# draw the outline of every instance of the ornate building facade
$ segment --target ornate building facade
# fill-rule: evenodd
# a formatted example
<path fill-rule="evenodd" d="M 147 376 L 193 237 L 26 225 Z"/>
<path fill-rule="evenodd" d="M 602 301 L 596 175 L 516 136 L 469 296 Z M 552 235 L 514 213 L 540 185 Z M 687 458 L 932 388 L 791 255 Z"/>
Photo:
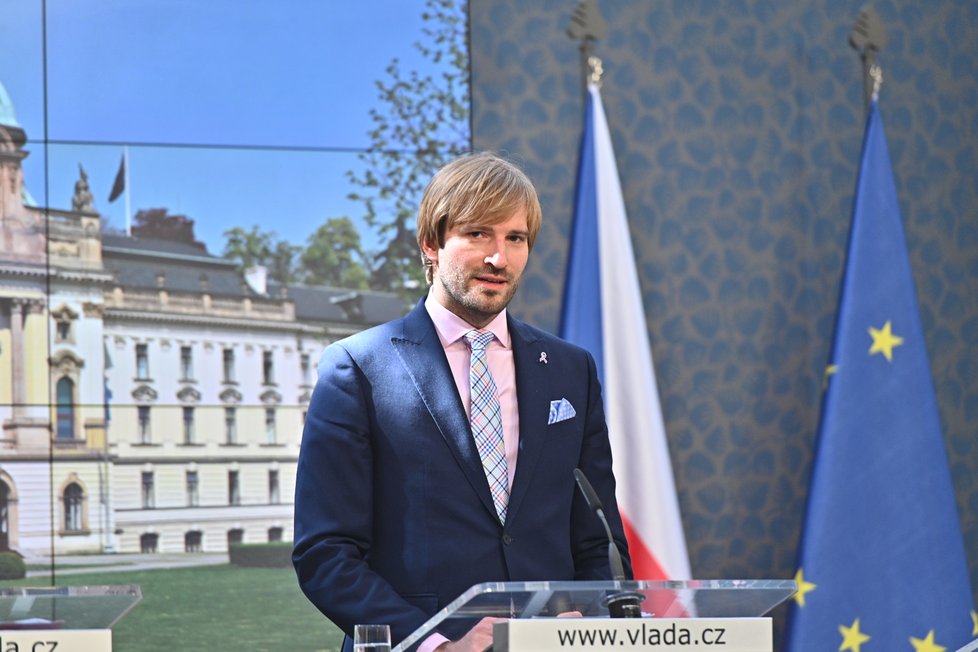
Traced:
<path fill-rule="evenodd" d="M 70 211 L 38 208 L 25 188 L 22 167 L 27 139 L 0 85 L 0 480 L 0 547 L 55 555 L 90 552 L 188 552 L 225 550 L 230 543 L 291 540 L 295 469 L 305 412 L 315 380 L 315 366 L 324 344 L 403 313 L 402 301 L 392 295 L 320 287 L 284 286 L 267 281 L 261 268 L 242 275 L 233 263 L 212 255 L 191 237 L 167 238 L 104 234 L 82 168 Z"/>

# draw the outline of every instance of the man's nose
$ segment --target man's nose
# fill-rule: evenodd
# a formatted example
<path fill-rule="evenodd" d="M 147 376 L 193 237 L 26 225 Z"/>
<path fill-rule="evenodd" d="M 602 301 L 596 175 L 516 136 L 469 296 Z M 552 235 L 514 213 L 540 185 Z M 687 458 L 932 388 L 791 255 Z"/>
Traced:
<path fill-rule="evenodd" d="M 498 269 L 505 268 L 507 261 L 505 250 L 505 243 L 501 242 L 495 241 L 489 254 L 485 257 L 484 262 Z"/>

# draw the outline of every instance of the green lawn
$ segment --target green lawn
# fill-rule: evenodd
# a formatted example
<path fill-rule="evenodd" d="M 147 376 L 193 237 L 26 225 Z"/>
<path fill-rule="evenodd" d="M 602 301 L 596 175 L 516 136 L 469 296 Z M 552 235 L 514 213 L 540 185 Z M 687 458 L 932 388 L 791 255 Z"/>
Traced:
<path fill-rule="evenodd" d="M 321 615 L 300 592 L 293 570 L 287 568 L 277 569 L 245 568 L 228 565 L 186 568 L 65 575 L 58 576 L 57 585 L 137 584 L 142 588 L 143 600 L 113 628 L 113 652 L 232 651 L 265 652 L 314 652 L 339 650 L 343 634 Z M 36 577 L 16 582 L 1 582 L 0 586 L 49 586 L 44 578 Z"/>

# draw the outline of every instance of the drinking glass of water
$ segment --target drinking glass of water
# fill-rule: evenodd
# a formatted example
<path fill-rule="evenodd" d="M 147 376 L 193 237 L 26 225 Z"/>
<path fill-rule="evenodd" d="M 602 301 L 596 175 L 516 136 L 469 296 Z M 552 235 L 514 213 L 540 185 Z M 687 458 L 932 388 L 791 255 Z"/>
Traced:
<path fill-rule="evenodd" d="M 354 626 L 354 652 L 390 652 L 391 648 L 391 640 L 390 629 L 388 625 L 363 624 Z"/>

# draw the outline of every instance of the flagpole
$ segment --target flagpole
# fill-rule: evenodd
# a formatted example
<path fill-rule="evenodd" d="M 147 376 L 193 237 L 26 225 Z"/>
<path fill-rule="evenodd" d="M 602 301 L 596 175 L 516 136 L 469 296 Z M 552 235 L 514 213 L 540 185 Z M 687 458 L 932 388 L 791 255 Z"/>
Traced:
<path fill-rule="evenodd" d="M 906 649 L 908 641 L 917 652 L 974 648 L 961 646 L 978 634 L 978 613 L 975 609 L 951 472 L 949 467 L 892 166 L 879 108 L 879 94 L 884 75 L 874 56 L 884 41 L 879 17 L 870 9 L 862 11 L 849 42 L 862 58 L 864 95 L 867 112 L 836 318 L 825 382 L 795 576 L 798 589 L 791 607 L 783 649 L 793 652 L 833 649 L 858 651 L 868 641 L 874 650 Z"/>
<path fill-rule="evenodd" d="M 129 149 L 127 144 L 124 147 L 124 167 L 125 215 L 126 235 L 131 237 L 131 210 L 130 187 L 131 189 L 130 178 Z"/>

